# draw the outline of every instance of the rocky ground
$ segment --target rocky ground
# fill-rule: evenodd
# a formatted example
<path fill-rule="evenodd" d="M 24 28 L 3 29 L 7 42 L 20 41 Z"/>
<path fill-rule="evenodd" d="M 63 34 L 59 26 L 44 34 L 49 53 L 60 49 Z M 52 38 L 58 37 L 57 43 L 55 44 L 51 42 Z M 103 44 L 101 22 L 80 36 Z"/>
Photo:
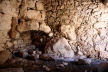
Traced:
<path fill-rule="evenodd" d="M 8 61 L 6 62 L 8 63 L 6 63 L 0 67 L 0 72 L 2 72 L 2 71 L 4 72 L 8 72 L 6 70 L 11 70 L 11 72 L 13 68 L 22 68 L 24 71 L 25 72 L 97 72 L 96 68 L 91 66 L 87 64 L 75 62 L 69 62 L 57 60 L 57 61 L 52 60 L 54 61 L 50 60 L 49 61 L 39 60 L 39 59 L 34 61 L 32 60 L 22 59 L 24 58 L 13 57 L 15 58 L 13 58 Z M 4 68 L 4 71 L 3 71 L 3 70 Z M 17 69 L 19 70 L 21 69 Z M 15 72 L 17 72 L 16 70 Z M 17 71 L 19 72 L 21 71 Z M 9 69 L 10 68 L 12 69 Z"/>
<path fill-rule="evenodd" d="M 37 50 L 37 51 L 35 55 L 33 55 L 34 51 L 36 51 L 36 50 L 34 50 L 32 51 L 31 49 L 26 52 L 25 50 L 21 50 L 13 54 L 13 55 L 10 59 L 6 61 L 6 59 L 1 58 L 3 59 L 1 59 L 2 62 L 7 61 L 5 63 L 0 65 L 0 72 L 97 72 L 101 71 L 99 72 L 105 72 L 101 70 L 106 70 L 108 66 L 108 63 L 106 61 L 98 60 L 100 59 L 84 58 L 82 59 L 78 57 L 70 58 L 64 58 L 66 59 L 62 58 L 56 59 L 50 57 L 46 54 L 41 54 L 41 51 L 39 51 Z M 40 54 L 39 56 L 36 55 L 40 52 Z M 8 58 L 8 56 L 6 55 L 4 56 Z M 28 53 L 28 57 L 27 55 Z"/>
<path fill-rule="evenodd" d="M 105 60 L 92 58 L 79 54 L 77 54 L 73 51 L 75 50 L 72 50 L 70 45 L 68 41 L 64 38 L 56 38 L 54 39 L 53 39 L 46 44 L 45 48 L 45 52 L 40 51 L 39 49 L 34 46 L 26 48 L 20 48 L 16 50 L 5 50 L 1 52 L 0 53 L 0 72 L 106 72 L 104 71 L 108 70 L 108 62 L 106 58 Z"/>

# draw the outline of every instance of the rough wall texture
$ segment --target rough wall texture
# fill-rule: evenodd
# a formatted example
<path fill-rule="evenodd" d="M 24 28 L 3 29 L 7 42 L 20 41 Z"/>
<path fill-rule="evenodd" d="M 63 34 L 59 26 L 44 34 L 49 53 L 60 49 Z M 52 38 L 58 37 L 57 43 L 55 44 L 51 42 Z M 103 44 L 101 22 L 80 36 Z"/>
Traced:
<path fill-rule="evenodd" d="M 4 50 L 4 49 L 12 47 L 17 48 L 26 46 L 28 43 L 30 46 L 31 42 L 31 36 L 29 31 L 38 31 L 38 30 L 42 31 L 46 33 L 49 33 L 51 31 L 50 27 L 46 25 L 44 19 L 45 21 L 45 10 L 43 5 L 41 1 L 35 0 L 0 0 L 0 51 Z M 26 34 L 24 33 L 27 32 Z"/>
<path fill-rule="evenodd" d="M 44 32 L 50 36 L 56 37 L 60 37 L 63 36 L 71 40 L 72 41 L 71 45 L 75 52 L 76 53 L 81 55 L 85 55 L 89 57 L 93 57 L 97 58 L 101 57 L 102 58 L 108 58 L 108 34 L 108 26 L 107 28 L 108 22 L 108 12 L 107 3 L 97 0 L 54 0 L 0 0 L 0 43 L 0 50 L 2 50 L 5 48 L 11 47 L 11 45 L 15 46 L 19 46 L 27 42 L 31 44 L 32 39 L 31 38 L 31 34 L 32 33 L 27 32 L 33 30 L 34 31 L 39 31 L 39 30 Z M 23 38 L 21 35 L 23 33 Z M 26 32 L 28 33 L 24 33 L 24 32 Z"/>
<path fill-rule="evenodd" d="M 78 54 L 82 55 L 85 55 L 89 57 L 93 57 L 97 58 L 99 57 L 104 58 L 108 58 L 107 54 L 108 54 L 107 50 L 108 48 L 107 30 L 108 20 L 107 15 L 108 17 L 108 10 L 106 5 L 101 2 L 103 1 L 96 0 L 92 1 L 92 0 L 59 0 L 48 0 L 44 1 L 47 2 L 45 6 L 45 7 L 47 11 L 46 13 L 47 17 L 47 23 L 50 27 L 51 25 L 52 30 L 59 35 L 60 34 L 71 40 L 72 40 L 73 44 L 70 44 L 73 46 L 71 47 L 77 50 L 75 50 Z M 58 33 L 56 32 L 60 32 Z"/>

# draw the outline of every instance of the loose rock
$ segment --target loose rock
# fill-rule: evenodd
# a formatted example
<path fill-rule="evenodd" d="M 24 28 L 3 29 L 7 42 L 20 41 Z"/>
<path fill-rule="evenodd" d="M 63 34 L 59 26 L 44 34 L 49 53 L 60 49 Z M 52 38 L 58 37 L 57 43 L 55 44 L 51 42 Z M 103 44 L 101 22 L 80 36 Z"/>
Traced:
<path fill-rule="evenodd" d="M 53 55 L 60 57 L 58 56 L 63 57 L 71 57 L 71 59 L 74 55 L 73 49 L 72 51 L 70 44 L 69 46 L 68 40 L 66 40 L 66 39 L 62 37 L 63 38 L 55 38 L 51 40 L 51 41 L 46 44 L 45 50 L 46 54 L 50 54 L 48 55 L 53 54 L 55 54 Z"/>

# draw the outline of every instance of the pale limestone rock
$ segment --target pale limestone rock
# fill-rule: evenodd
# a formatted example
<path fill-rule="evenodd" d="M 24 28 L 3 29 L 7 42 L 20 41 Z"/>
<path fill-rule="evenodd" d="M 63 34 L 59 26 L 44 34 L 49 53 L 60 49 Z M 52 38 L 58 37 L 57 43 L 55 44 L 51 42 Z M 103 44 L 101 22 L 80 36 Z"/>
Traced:
<path fill-rule="evenodd" d="M 97 21 L 95 17 L 91 16 L 90 15 L 90 20 L 91 24 L 97 23 L 95 22 Z"/>
<path fill-rule="evenodd" d="M 0 51 L 3 51 L 4 50 L 3 46 L 2 48 L 0 43 Z"/>
<path fill-rule="evenodd" d="M 13 46 L 12 42 L 9 42 L 9 40 L 6 44 L 8 48 L 12 47 Z"/>
<path fill-rule="evenodd" d="M 39 25 L 38 22 L 33 20 L 34 21 L 23 22 L 19 24 L 17 28 L 18 30 L 18 31 L 22 32 L 32 30 L 38 30 L 39 29 Z"/>
<path fill-rule="evenodd" d="M 103 22 L 96 22 L 98 23 L 94 24 L 94 28 L 102 28 L 107 27 L 107 23 Z"/>
<path fill-rule="evenodd" d="M 40 20 L 41 16 L 41 15 L 40 11 L 32 10 L 28 10 L 24 15 L 25 18 L 30 19 L 35 19 Z"/>
<path fill-rule="evenodd" d="M 104 51 L 100 52 L 100 57 L 104 59 L 104 58 L 108 58 L 108 52 L 107 51 Z"/>
<path fill-rule="evenodd" d="M 49 32 L 49 36 L 52 37 L 53 35 L 52 31 L 50 34 Z"/>
<path fill-rule="evenodd" d="M 28 3 L 28 8 L 35 8 L 35 6 L 36 0 L 30 0 Z"/>
<path fill-rule="evenodd" d="M 106 43 L 100 43 L 96 45 L 95 46 L 95 50 L 100 51 L 105 51 Z"/>
<path fill-rule="evenodd" d="M 41 1 L 38 1 L 36 4 L 37 11 L 38 10 L 44 10 L 44 6 Z"/>
<path fill-rule="evenodd" d="M 40 26 L 39 30 L 46 32 L 44 33 L 49 33 L 51 30 L 49 26 L 47 26 L 43 21 L 42 24 Z"/>
<path fill-rule="evenodd" d="M 71 28 L 71 25 L 62 25 L 61 27 L 61 31 L 64 35 L 65 33 L 65 36 L 71 40 L 76 40 L 76 38 L 75 27 L 73 25 Z"/>
<path fill-rule="evenodd" d="M 71 57 L 71 59 L 74 55 L 74 53 L 72 49 L 71 48 L 71 47 L 68 42 L 65 38 L 58 38 L 56 39 L 56 38 L 47 43 L 45 49 L 45 53 L 49 54 L 53 54 L 60 57 Z"/>
<path fill-rule="evenodd" d="M 99 21 L 108 21 L 108 17 L 107 19 L 108 15 L 107 13 L 103 14 L 99 19 Z"/>

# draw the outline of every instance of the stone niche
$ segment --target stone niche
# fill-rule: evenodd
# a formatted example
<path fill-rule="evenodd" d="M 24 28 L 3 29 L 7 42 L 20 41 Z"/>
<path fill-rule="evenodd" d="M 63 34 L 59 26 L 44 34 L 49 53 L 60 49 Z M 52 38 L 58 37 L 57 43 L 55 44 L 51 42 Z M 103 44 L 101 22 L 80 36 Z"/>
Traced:
<path fill-rule="evenodd" d="M 106 59 L 108 58 L 107 54 L 108 54 L 108 15 L 107 0 L 0 0 L 0 51 L 2 51 L 6 49 L 13 49 L 32 47 L 36 48 L 35 47 L 39 48 L 44 51 L 44 48 L 47 42 L 53 38 L 58 37 L 64 37 L 70 41 L 71 41 L 71 47 L 75 54 L 78 55 L 83 55 L 87 57 L 98 58 L 102 58 Z"/>

